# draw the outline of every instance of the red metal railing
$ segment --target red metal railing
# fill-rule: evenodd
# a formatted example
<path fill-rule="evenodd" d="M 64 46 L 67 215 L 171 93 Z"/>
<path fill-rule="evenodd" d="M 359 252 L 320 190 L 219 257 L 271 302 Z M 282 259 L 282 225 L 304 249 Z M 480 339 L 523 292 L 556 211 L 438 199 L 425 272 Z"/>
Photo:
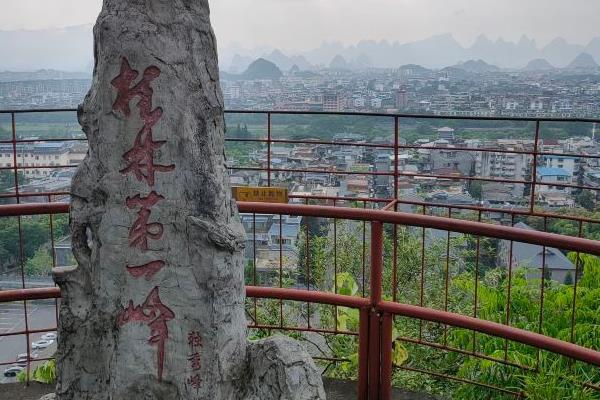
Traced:
<path fill-rule="evenodd" d="M 510 215 L 524 215 L 553 218 L 571 218 L 566 216 L 535 210 L 537 187 L 552 186 L 568 189 L 598 191 L 599 186 L 556 182 L 543 182 L 538 179 L 537 172 L 539 159 L 544 156 L 573 157 L 580 159 L 598 159 L 600 155 L 544 151 L 542 147 L 542 124 L 563 123 L 599 124 L 600 119 L 580 118 L 563 119 L 559 118 L 468 117 L 413 114 L 324 112 L 229 110 L 225 112 L 228 117 L 245 115 L 266 117 L 265 127 L 266 138 L 246 138 L 226 137 L 227 143 L 257 143 L 266 145 L 266 165 L 255 166 L 233 165 L 229 166 L 230 171 L 263 171 L 267 173 L 266 185 L 277 184 L 272 174 L 281 173 L 292 173 L 297 174 L 320 173 L 335 176 L 351 175 L 358 176 L 386 176 L 393 177 L 393 198 L 400 204 L 428 207 L 449 207 L 466 210 L 465 206 L 424 202 L 407 201 L 399 197 L 399 178 L 428 178 L 440 180 L 475 182 L 491 182 L 526 185 L 529 189 L 529 203 L 527 207 L 496 208 L 492 207 L 474 206 L 468 208 L 489 213 L 501 212 Z M 522 123 L 534 123 L 531 144 L 533 148 L 529 150 L 488 147 L 473 147 L 455 146 L 446 148 L 442 147 L 426 147 L 401 143 L 401 123 L 405 120 L 484 121 Z M 399 154 L 400 150 L 432 150 L 436 151 L 451 150 L 460 153 L 490 153 L 522 155 L 530 156 L 529 167 L 530 179 L 509 179 L 493 176 L 477 176 L 473 173 L 469 174 L 441 174 L 418 172 L 402 172 L 399 163 Z M 272 148 L 273 144 L 288 145 L 325 145 L 385 149 L 394 151 L 392 171 L 352 171 L 333 168 L 324 169 L 314 168 L 277 168 L 272 165 Z M 331 141 L 324 140 L 279 138 L 273 133 L 275 123 L 273 117 L 303 117 L 301 116 L 359 118 L 368 118 L 378 121 L 387 120 L 391 122 L 391 140 L 382 143 Z M 0 165 L 0 170 L 10 170 L 14 172 L 15 185 L 14 193 L 0 193 L 0 198 L 25 198 L 51 196 L 66 196 L 69 192 L 61 191 L 42 193 L 29 193 L 19 191 L 18 171 L 34 169 L 47 169 L 76 168 L 76 164 L 20 166 L 17 159 L 17 145 L 38 142 L 85 141 L 83 137 L 59 138 L 18 138 L 17 116 L 45 113 L 51 114 L 68 113 L 75 115 L 77 109 L 39 109 L 37 110 L 0 110 L 0 126 L 2 116 L 8 116 L 10 120 L 4 123 L 10 126 L 11 139 L 0 140 L 0 144 L 13 144 L 14 158 L 10 166 Z M 314 198 L 318 200 L 320 196 L 296 196 L 296 198 Z M 374 198 L 367 201 L 379 201 L 387 199 Z"/>
<path fill-rule="evenodd" d="M 359 337 L 359 383 L 361 396 L 388 398 L 391 385 L 391 327 L 394 323 L 394 316 L 414 318 L 419 321 L 419 334 L 415 337 L 399 337 L 402 342 L 481 359 L 527 371 L 539 371 L 539 354 L 535 367 L 508 358 L 509 341 L 520 342 L 597 365 L 597 353 L 574 345 L 577 316 L 578 282 L 580 278 L 580 265 L 576 265 L 570 320 L 570 344 L 540 335 L 544 321 L 544 299 L 547 280 L 542 272 L 539 292 L 539 318 L 535 332 L 525 332 L 511 327 L 513 260 L 512 255 L 513 241 L 540 245 L 544 248 L 553 247 L 578 253 L 599 254 L 598 242 L 584 239 L 586 231 L 600 222 L 592 216 L 565 215 L 535 209 L 536 191 L 538 186 L 548 185 L 587 189 L 595 192 L 599 188 L 592 186 L 538 182 L 536 175 L 537 159 L 545 155 L 572 156 L 594 159 L 600 156 L 545 152 L 541 146 L 542 123 L 565 122 L 560 119 L 469 118 L 414 115 L 230 111 L 227 115 L 242 114 L 257 114 L 266 116 L 266 138 L 227 138 L 228 143 L 245 142 L 266 144 L 266 161 L 258 166 L 230 166 L 231 170 L 261 171 L 266 173 L 265 185 L 279 185 L 277 173 L 289 173 L 300 178 L 311 172 L 333 175 L 349 175 L 377 177 L 388 176 L 393 178 L 391 198 L 319 196 L 292 193 L 291 200 L 307 205 L 240 204 L 240 212 L 252 214 L 253 268 L 249 297 L 280 299 L 280 322 L 275 324 L 261 323 L 256 316 L 259 307 L 255 299 L 252 328 L 270 331 L 302 331 Z M 535 123 L 532 151 L 462 147 L 451 148 L 459 152 L 480 152 L 525 154 L 531 157 L 531 180 L 517 180 L 483 177 L 401 172 L 398 151 L 423 149 L 419 146 L 401 144 L 400 127 L 402 119 L 424 119 L 520 121 Z M 303 226 L 305 234 L 305 291 L 285 288 L 283 282 L 283 247 L 279 242 L 278 288 L 257 287 L 257 245 L 256 216 L 261 214 L 295 215 L 307 218 L 326 218 L 332 221 L 333 239 L 334 293 L 326 293 L 330 288 L 315 288 L 311 286 L 314 261 L 310 259 L 309 247 L 314 240 L 307 225 Z M 19 223 L 19 246 L 21 250 L 18 262 L 23 291 L 0 293 L 0 302 L 18 296 L 17 300 L 31 300 L 37 296 L 56 298 L 59 294 L 55 288 L 46 293 L 27 290 L 30 285 L 23 272 L 25 261 L 22 250 L 28 239 L 20 225 L 25 216 L 50 215 L 49 224 L 52 232 L 52 215 L 68 213 L 68 203 L 54 203 L 68 196 L 68 191 L 29 192 L 21 190 L 19 172 L 30 168 L 49 169 L 72 168 L 76 165 L 58 165 L 19 166 L 17 159 L 18 147 L 21 143 L 84 140 L 80 137 L 30 139 L 18 134 L 18 117 L 31 111 L 0 112 L 0 127 L 2 115 L 8 115 L 11 138 L 0 143 L 13 145 L 13 164 L 9 167 L 0 165 L 0 169 L 13 171 L 15 186 L 12 193 L 0 193 L 0 200 L 13 201 L 18 204 L 0 206 L 0 217 L 15 217 Z M 444 180 L 486 181 L 530 185 L 528 207 L 500 208 L 410 200 L 401 198 L 399 178 L 420 176 Z M 391 140 L 384 143 L 369 143 L 305 140 L 276 137 L 276 117 L 281 115 L 324 116 L 385 119 L 391 121 Z M 305 168 L 273 168 L 273 144 L 282 146 L 303 145 L 377 148 L 394 151 L 391 172 Z M 501 324 L 478 319 L 478 287 L 482 266 L 481 238 L 494 238 L 510 241 L 506 309 L 506 315 Z M 454 231 L 476 237 L 474 282 L 475 288 L 473 310 L 470 316 L 449 312 L 449 297 L 451 278 L 451 235 Z M 362 297 L 340 296 L 338 283 L 339 221 L 352 220 L 362 225 L 360 288 Z M 398 304 L 398 295 L 402 290 L 397 264 L 399 228 L 407 226 L 421 234 L 419 274 L 418 305 Z M 445 299 L 442 311 L 428 308 L 426 302 L 427 247 L 426 232 L 433 229 L 446 231 L 445 284 L 439 295 Z M 311 321 L 311 303 L 360 309 L 360 324 L 358 332 L 338 329 L 337 320 L 334 328 L 316 326 Z M 449 345 L 447 338 L 449 327 L 460 327 L 506 339 L 503 357 L 492 356 L 477 348 L 475 333 L 471 350 Z M 554 220 L 561 220 L 574 225 L 576 233 L 571 237 L 514 228 L 515 222 L 524 217 L 537 218 L 545 231 Z M 439 372 L 401 364 L 395 368 L 482 386 L 520 397 L 520 391 L 508 389 Z M 288 325 L 284 322 L 283 300 L 291 300 L 306 303 L 307 326 Z M 426 320 L 443 324 L 444 339 L 441 344 L 426 336 Z M 23 302 L 25 329 L 9 335 L 26 335 L 28 349 L 30 334 L 52 331 L 55 327 L 32 330 L 28 322 L 27 302 Z M 383 262 L 382 256 L 384 229 L 384 225 L 392 227 L 392 255 Z M 382 272 L 386 268 L 391 268 L 391 302 L 382 299 Z M 490 214 L 501 214 L 507 227 L 490 222 Z M 325 361 L 339 363 L 348 360 L 332 357 L 319 357 Z M 578 119 L 566 122 L 596 123 L 600 120 Z M 75 112 L 74 110 L 39 110 L 35 112 Z M 55 247 L 55 234 L 51 232 L 50 237 L 52 253 Z M 412 207 L 413 213 L 398 213 L 404 207 Z M 583 382 L 586 386 L 597 388 L 597 382 Z M 546 269 L 545 257 L 541 264 L 542 271 Z M 26 204 L 33 200 L 47 203 Z M 280 238 L 282 229 L 279 219 Z M 342 208 L 349 205 L 356 208 Z"/>
<path fill-rule="evenodd" d="M 297 301 L 360 309 L 359 348 L 359 399 L 390 399 L 392 368 L 391 352 L 392 346 L 392 320 L 394 315 L 441 323 L 448 326 L 464 328 L 532 346 L 600 367 L 600 352 L 536 333 L 515 328 L 507 325 L 440 310 L 382 300 L 383 236 L 383 223 L 440 229 L 467 234 L 475 233 L 500 239 L 513 239 L 518 237 L 520 241 L 538 245 L 549 245 L 600 256 L 600 242 L 508 227 L 422 215 L 417 215 L 385 211 L 316 206 L 251 203 L 238 203 L 239 211 L 245 213 L 291 215 L 369 221 L 371 225 L 370 278 L 370 298 L 356 297 L 318 291 L 249 286 L 247 290 L 248 297 Z M 68 210 L 68 204 L 0 205 L 0 217 L 20 215 L 50 214 L 63 213 Z M 0 292 L 0 302 L 24 301 L 59 298 L 61 291 L 57 288 L 25 289 Z M 56 328 L 43 329 L 9 333 L 2 336 L 48 332 Z"/>

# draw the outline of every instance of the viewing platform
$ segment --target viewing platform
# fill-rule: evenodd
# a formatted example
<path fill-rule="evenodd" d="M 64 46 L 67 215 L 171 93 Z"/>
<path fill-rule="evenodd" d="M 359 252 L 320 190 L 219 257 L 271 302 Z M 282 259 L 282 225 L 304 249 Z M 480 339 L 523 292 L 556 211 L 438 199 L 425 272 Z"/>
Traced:
<path fill-rule="evenodd" d="M 570 123 L 587 133 L 600 119 L 476 118 L 424 115 L 261 111 L 227 111 L 226 161 L 233 186 L 278 187 L 287 190 L 289 203 L 237 201 L 246 235 L 245 255 L 246 313 L 250 340 L 283 333 L 302 341 L 325 377 L 330 399 L 434 399 L 454 394 L 466 398 L 524 398 L 536 382 L 559 368 L 574 371 L 568 376 L 555 375 L 561 390 L 600 391 L 600 352 L 596 316 L 600 286 L 600 215 L 596 210 L 600 146 L 593 139 L 549 139 Z M 67 215 L 70 207 L 69 175 L 80 162 L 86 139 L 78 132 L 59 133 L 75 119 L 76 109 L 0 111 L 0 165 L 0 172 L 9 172 L 10 182 L 0 192 L 0 259 L 0 313 L 12 319 L 0 327 L 0 365 L 8 369 L 17 353 L 33 354 L 32 344 L 47 332 L 55 332 L 61 293 L 49 280 L 51 267 L 72 265 Z M 24 370 L 32 371 L 53 355 L 51 351 L 40 351 L 39 357 L 25 363 Z M 503 126 L 523 133 L 518 137 L 497 137 Z M 425 138 L 415 135 L 417 125 L 427 123 L 431 130 Z M 59 158 L 39 149 L 64 149 Z M 340 381 L 353 381 L 352 391 Z M 37 146 L 41 143 L 57 143 L 61 146 Z"/>

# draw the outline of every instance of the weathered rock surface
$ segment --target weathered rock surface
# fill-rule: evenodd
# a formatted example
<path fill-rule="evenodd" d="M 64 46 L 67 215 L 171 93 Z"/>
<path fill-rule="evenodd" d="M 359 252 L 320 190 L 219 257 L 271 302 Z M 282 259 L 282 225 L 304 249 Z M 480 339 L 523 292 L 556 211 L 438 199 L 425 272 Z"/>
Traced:
<path fill-rule="evenodd" d="M 311 357 L 299 343 L 289 338 L 282 336 L 277 336 L 252 343 L 248 349 L 249 365 L 251 369 L 248 375 L 248 389 L 247 400 L 279 399 L 284 400 L 316 400 L 326 398 L 322 380 Z"/>
<path fill-rule="evenodd" d="M 224 118 L 214 35 L 210 27 L 208 0 L 105 0 L 95 28 L 95 67 L 92 87 L 79 111 L 79 119 L 91 148 L 73 180 L 71 212 L 72 244 L 78 268 L 55 270 L 55 278 L 63 293 L 59 324 L 57 400 L 216 399 L 324 399 L 319 375 L 299 346 L 294 349 L 297 360 L 290 365 L 292 345 L 277 341 L 251 346 L 250 358 L 247 353 L 242 254 L 244 235 L 230 191 L 224 160 Z M 258 362 L 266 372 L 260 379 L 271 388 L 256 393 L 248 388 L 260 386 L 249 373 L 258 370 L 248 362 Z M 314 390 L 292 391 L 297 383 L 307 381 Z M 263 348 L 267 355 L 261 357 L 258 349 Z"/>

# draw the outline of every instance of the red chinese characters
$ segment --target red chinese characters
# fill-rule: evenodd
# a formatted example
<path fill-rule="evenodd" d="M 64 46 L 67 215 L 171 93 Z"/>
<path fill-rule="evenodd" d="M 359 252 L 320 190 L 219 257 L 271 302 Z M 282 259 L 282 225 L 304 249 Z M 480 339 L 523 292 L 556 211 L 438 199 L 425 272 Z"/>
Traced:
<path fill-rule="evenodd" d="M 165 351 L 165 342 L 169 337 L 168 322 L 174 319 L 175 315 L 171 309 L 162 303 L 159 294 L 159 288 L 155 287 L 150 293 L 143 304 L 138 306 L 134 306 L 133 301 L 130 301 L 128 306 L 119 316 L 117 322 L 120 327 L 130 322 L 145 322 L 150 328 L 151 332 L 148 341 L 149 344 L 157 346 L 158 350 L 158 381 L 162 380 Z"/>
<path fill-rule="evenodd" d="M 203 347 L 202 346 L 202 339 L 199 333 L 200 332 L 193 331 L 188 334 L 188 343 L 191 348 Z"/>
<path fill-rule="evenodd" d="M 152 188 L 155 183 L 155 172 L 169 172 L 175 169 L 175 165 L 159 165 L 154 163 L 154 152 L 164 145 L 165 141 L 153 141 L 153 128 L 163 115 L 163 110 L 159 107 L 152 110 L 153 89 L 151 87 L 151 82 L 160 76 L 160 70 L 156 67 L 149 67 L 144 71 L 141 81 L 131 88 L 132 84 L 140 73 L 132 69 L 127 59 L 123 57 L 120 74 L 111 82 L 118 92 L 117 97 L 113 105 L 113 111 L 119 111 L 128 117 L 131 113 L 129 104 L 134 98 L 140 97 L 137 105 L 139 109 L 139 115 L 144 124 L 135 139 L 133 148 L 122 155 L 128 165 L 119 172 L 126 174 L 133 173 L 138 181 L 145 181 Z"/>
<path fill-rule="evenodd" d="M 166 141 L 154 141 L 152 137 L 152 131 L 148 128 L 144 127 L 138 134 L 135 140 L 134 147 L 123 155 L 123 157 L 127 163 L 127 166 L 119 172 L 126 174 L 133 173 L 138 181 L 146 181 L 149 186 L 154 186 L 155 178 L 155 172 L 169 172 L 175 169 L 174 165 L 167 166 L 154 164 L 154 151 L 161 147 Z"/>
<path fill-rule="evenodd" d="M 167 264 L 163 261 L 159 260 L 155 261 L 142 265 L 138 266 L 128 266 L 126 267 L 128 271 L 132 276 L 136 278 L 145 277 L 149 281 Z"/>
<path fill-rule="evenodd" d="M 188 344 L 190 347 L 190 354 L 188 358 L 189 365 L 193 372 L 191 376 L 188 378 L 187 383 L 194 389 L 198 391 L 201 385 L 201 377 L 199 373 L 201 369 L 201 355 L 200 351 L 203 345 L 202 342 L 202 338 L 199 332 L 193 331 L 188 334 Z"/>
<path fill-rule="evenodd" d="M 200 389 L 202 383 L 201 380 L 201 376 L 198 374 L 197 374 L 190 376 L 187 380 L 188 385 L 189 385 L 194 389 L 197 391 Z"/>
<path fill-rule="evenodd" d="M 159 107 L 153 109 L 153 93 L 152 82 L 160 76 L 160 70 L 155 66 L 147 67 L 138 83 L 134 84 L 140 73 L 132 69 L 127 59 L 123 57 L 119 74 L 111 83 L 117 90 L 117 96 L 112 108 L 127 117 L 131 116 L 130 101 L 138 99 L 136 105 L 139 111 L 139 116 L 144 125 L 137 134 L 132 148 L 121 156 L 127 165 L 120 171 L 123 175 L 133 174 L 138 181 L 146 183 L 151 189 L 155 187 L 155 172 L 169 172 L 175 169 L 175 165 L 159 165 L 154 162 L 155 153 L 167 142 L 153 140 L 153 129 L 163 115 L 163 109 Z M 158 285 L 153 287 L 143 304 L 135 307 L 133 300 L 129 300 L 128 306 L 118 316 L 118 325 L 122 326 L 131 322 L 145 322 L 150 329 L 149 344 L 157 347 L 157 380 L 162 381 L 166 342 L 169 338 L 168 322 L 175 318 L 175 313 L 160 300 Z M 150 222 L 153 207 L 163 200 L 163 196 L 153 190 L 145 197 L 138 195 L 126 198 L 125 205 L 130 210 L 137 210 L 137 217 L 129 230 L 128 241 L 129 247 L 144 252 L 149 251 L 149 240 L 157 241 L 163 238 L 164 226 L 159 222 Z M 155 277 L 166 265 L 165 260 L 155 260 L 142 265 L 133 266 L 127 265 L 125 270 L 135 279 L 145 278 L 146 281 L 152 281 Z"/>
<path fill-rule="evenodd" d="M 165 197 L 158 195 L 154 190 L 148 195 L 150 196 L 142 198 L 139 194 L 132 198 L 128 197 L 126 200 L 126 204 L 129 209 L 140 207 L 140 211 L 138 213 L 138 217 L 130 230 L 129 237 L 129 243 L 130 247 L 138 248 L 145 251 L 148 250 L 148 239 L 158 240 L 162 237 L 164 229 L 162 224 L 158 223 L 149 223 L 149 219 L 151 214 L 151 208 Z"/>

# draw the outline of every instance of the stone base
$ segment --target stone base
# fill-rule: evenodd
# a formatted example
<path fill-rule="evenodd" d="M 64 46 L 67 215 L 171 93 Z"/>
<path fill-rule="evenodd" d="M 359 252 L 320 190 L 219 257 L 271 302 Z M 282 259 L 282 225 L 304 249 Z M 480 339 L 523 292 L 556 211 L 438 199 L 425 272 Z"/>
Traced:
<path fill-rule="evenodd" d="M 326 398 L 322 380 L 313 360 L 302 346 L 296 341 L 284 336 L 276 336 L 262 340 L 250 343 L 248 349 L 249 367 L 246 400 L 321 400 Z"/>
<path fill-rule="evenodd" d="M 246 400 L 325 400 L 326 396 L 321 376 L 313 360 L 299 342 L 284 336 L 275 336 L 262 340 L 248 343 L 248 365 L 246 382 L 242 382 L 244 395 L 231 400 L 242 398 Z M 39 400 L 55 400 L 55 394 L 48 394 Z M 134 395 L 131 400 L 137 400 Z"/>

